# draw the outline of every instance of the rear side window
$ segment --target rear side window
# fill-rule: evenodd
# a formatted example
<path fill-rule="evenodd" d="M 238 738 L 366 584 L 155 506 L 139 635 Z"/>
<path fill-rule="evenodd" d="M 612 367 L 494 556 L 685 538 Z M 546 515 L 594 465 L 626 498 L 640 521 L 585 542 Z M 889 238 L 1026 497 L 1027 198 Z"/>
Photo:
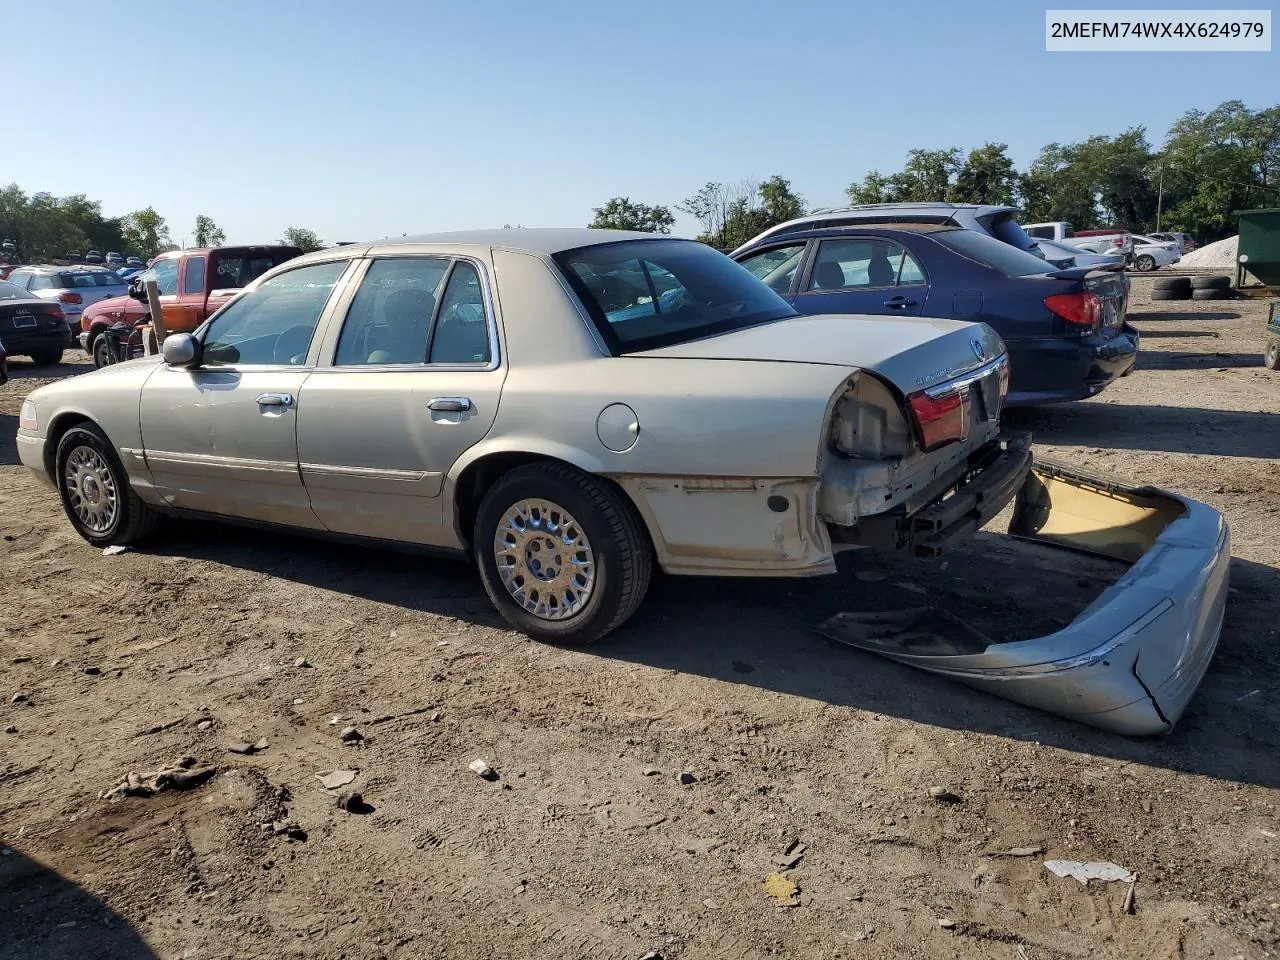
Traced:
<path fill-rule="evenodd" d="M 993 217 L 988 221 L 987 226 L 992 236 L 999 240 L 1020 250 L 1030 251 L 1035 244 L 1017 221 L 1013 219 L 1012 213 Z M 1052 237 L 1051 232 L 1048 237 Z"/>
<path fill-rule="evenodd" d="M 1052 272 L 1057 268 L 1036 256 L 986 235 L 970 230 L 959 229 L 939 232 L 932 235 L 933 239 L 957 253 L 1009 276 L 1025 276 Z"/>
<path fill-rule="evenodd" d="M 185 266 L 185 272 L 182 285 L 182 293 L 187 294 L 200 294 L 204 292 L 205 284 L 206 258 L 202 257 L 193 257 L 187 259 Z"/>
<path fill-rule="evenodd" d="M 54 279 L 48 275 L 32 274 L 28 289 L 32 290 L 55 289 Z"/>

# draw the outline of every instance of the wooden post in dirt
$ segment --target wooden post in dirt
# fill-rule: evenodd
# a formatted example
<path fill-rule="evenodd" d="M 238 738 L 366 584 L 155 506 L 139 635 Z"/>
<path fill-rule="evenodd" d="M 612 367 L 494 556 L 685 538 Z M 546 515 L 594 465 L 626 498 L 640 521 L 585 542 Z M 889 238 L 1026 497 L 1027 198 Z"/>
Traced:
<path fill-rule="evenodd" d="M 158 286 L 154 278 L 149 278 L 144 281 L 144 285 L 151 317 L 152 332 L 155 339 L 157 350 L 159 350 L 166 335 Z M 144 342 L 144 353 L 149 352 Z"/>

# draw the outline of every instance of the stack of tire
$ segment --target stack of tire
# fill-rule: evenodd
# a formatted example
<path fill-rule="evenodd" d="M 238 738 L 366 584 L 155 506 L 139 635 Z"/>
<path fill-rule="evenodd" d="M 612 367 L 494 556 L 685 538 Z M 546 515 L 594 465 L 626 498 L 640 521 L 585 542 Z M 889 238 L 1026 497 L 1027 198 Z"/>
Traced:
<path fill-rule="evenodd" d="M 1154 278 L 1151 298 L 1153 301 L 1192 300 L 1201 301 L 1230 299 L 1232 294 L 1230 278 L 1225 276 L 1167 276 Z"/>

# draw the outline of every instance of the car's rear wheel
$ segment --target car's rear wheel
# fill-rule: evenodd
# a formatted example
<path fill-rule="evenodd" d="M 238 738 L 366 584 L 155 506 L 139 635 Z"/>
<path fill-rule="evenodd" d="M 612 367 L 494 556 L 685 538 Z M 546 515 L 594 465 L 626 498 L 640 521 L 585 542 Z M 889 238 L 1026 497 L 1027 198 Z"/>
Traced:
<path fill-rule="evenodd" d="M 62 361 L 63 349 L 47 349 L 45 350 L 35 351 L 31 354 L 31 358 L 34 364 L 40 366 L 49 366 L 58 364 Z"/>
<path fill-rule="evenodd" d="M 1264 353 L 1264 365 L 1271 370 L 1280 370 L 1280 338 L 1272 337 L 1268 341 Z"/>
<path fill-rule="evenodd" d="M 1150 255 L 1145 254 L 1137 257 L 1134 262 L 1135 268 L 1140 272 L 1151 272 L 1156 266 L 1154 258 Z"/>
<path fill-rule="evenodd" d="M 89 543 L 102 547 L 136 542 L 151 532 L 158 518 L 156 513 L 132 491 L 124 468 L 109 440 L 95 425 L 83 424 L 69 429 L 60 440 L 55 458 L 57 485 L 64 510 L 77 532 Z"/>
<path fill-rule="evenodd" d="M 652 547 L 634 508 L 618 490 L 597 478 L 561 463 L 541 462 L 515 468 L 498 479 L 486 493 L 478 509 L 474 532 L 474 550 L 487 595 L 506 620 L 519 630 L 538 640 L 566 644 L 589 644 L 617 628 L 635 612 L 647 590 L 652 570 Z"/>

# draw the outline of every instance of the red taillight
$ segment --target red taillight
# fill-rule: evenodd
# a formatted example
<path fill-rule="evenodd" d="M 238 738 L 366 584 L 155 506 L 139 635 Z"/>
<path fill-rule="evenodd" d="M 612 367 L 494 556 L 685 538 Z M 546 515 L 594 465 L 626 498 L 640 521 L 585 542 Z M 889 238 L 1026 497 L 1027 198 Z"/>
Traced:
<path fill-rule="evenodd" d="M 44 308 L 44 313 L 57 319 L 65 319 L 65 314 L 61 307 L 56 303 L 50 302 Z"/>
<path fill-rule="evenodd" d="M 1044 303 L 1049 310 L 1069 323 L 1093 328 L 1100 321 L 1102 312 L 1101 301 L 1096 294 L 1086 292 L 1059 294 L 1045 298 Z"/>
<path fill-rule="evenodd" d="M 1124 239 L 1119 237 L 1114 238 L 1112 242 L 1115 247 L 1124 247 Z"/>
<path fill-rule="evenodd" d="M 960 391 L 954 391 L 937 398 L 932 398 L 924 391 L 911 395 L 908 399 L 919 429 L 922 449 L 927 452 L 951 442 L 963 439 L 965 435 L 965 408 Z"/>
<path fill-rule="evenodd" d="M 73 292 L 65 292 L 59 295 L 58 300 L 63 303 L 70 304 L 81 304 L 83 301 L 81 295 Z"/>

